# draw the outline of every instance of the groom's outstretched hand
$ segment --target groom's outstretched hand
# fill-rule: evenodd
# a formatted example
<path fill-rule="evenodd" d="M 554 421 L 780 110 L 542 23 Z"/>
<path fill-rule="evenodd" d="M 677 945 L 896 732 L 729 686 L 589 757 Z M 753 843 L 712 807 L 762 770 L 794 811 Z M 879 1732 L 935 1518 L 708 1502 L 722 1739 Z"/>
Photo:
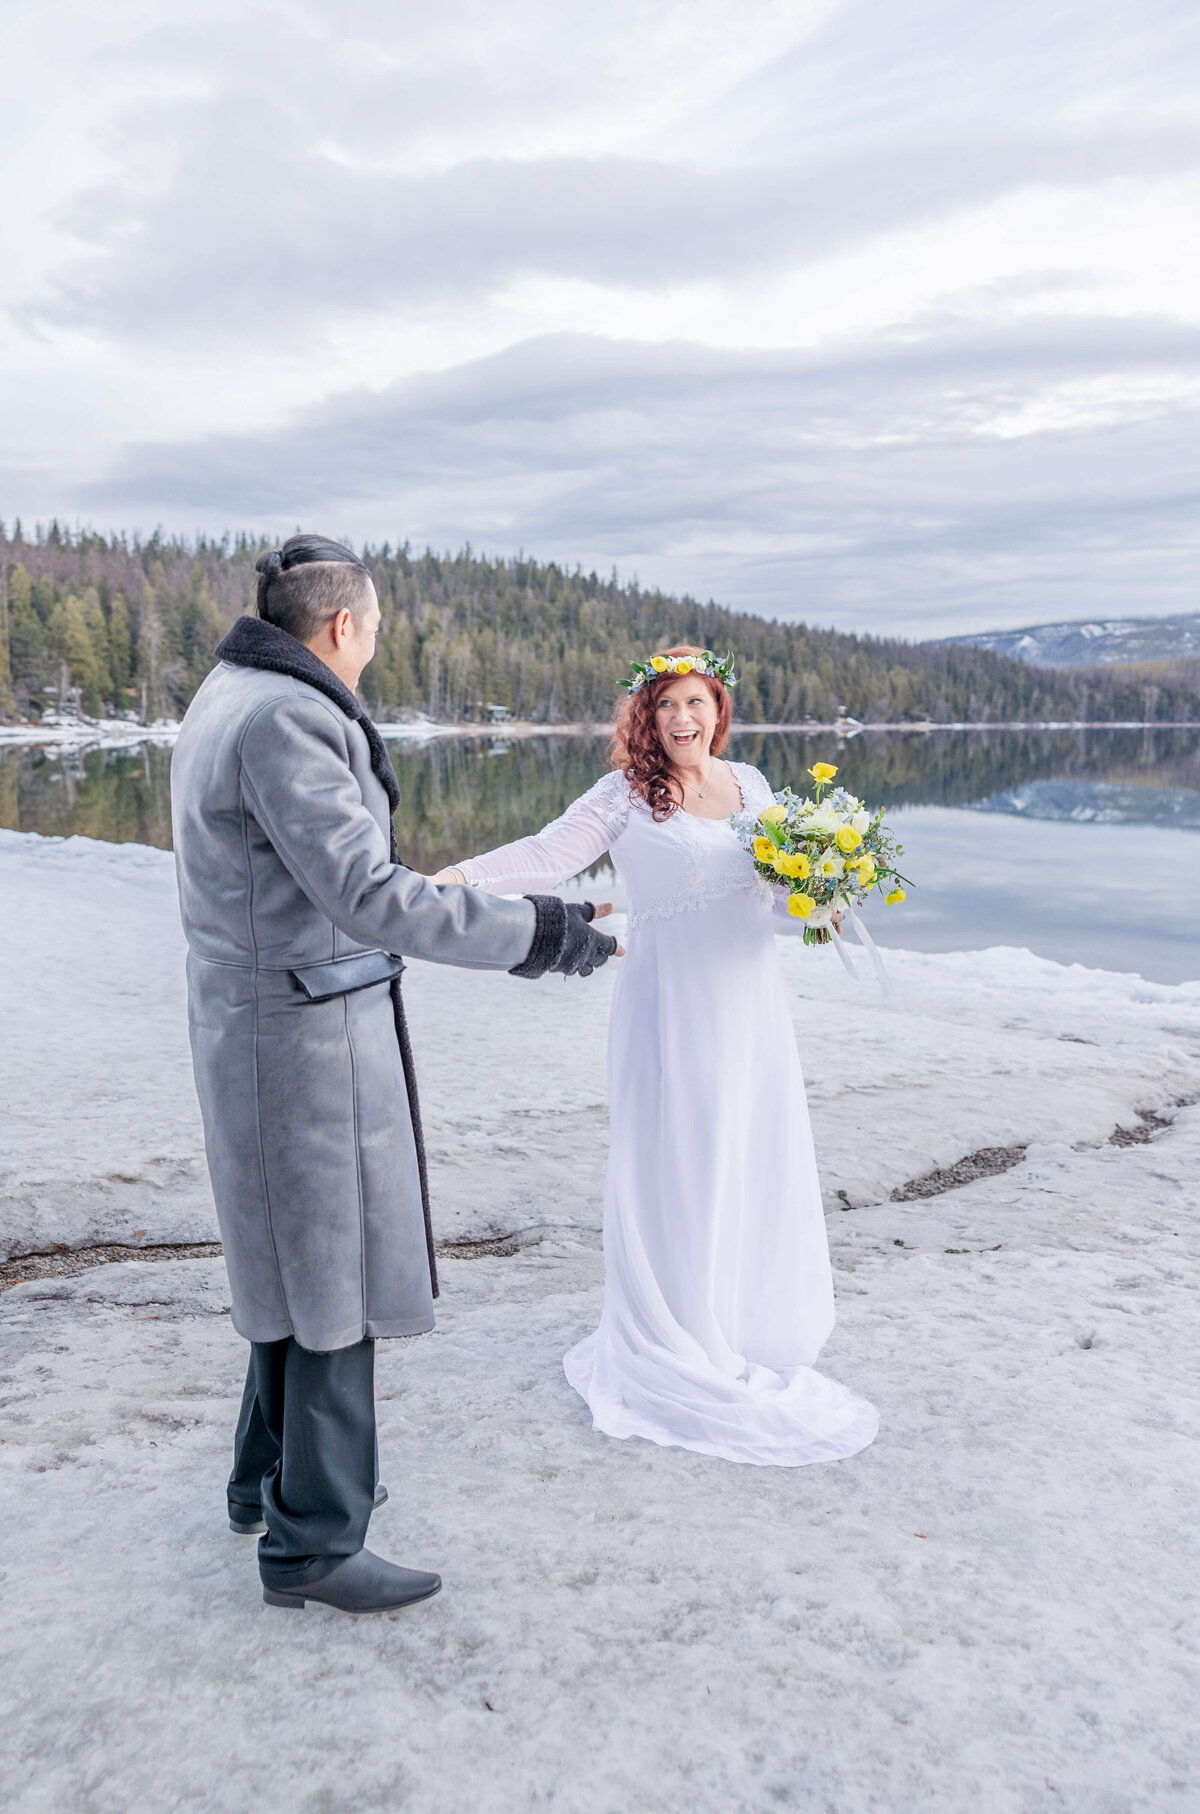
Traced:
<path fill-rule="evenodd" d="M 597 932 L 590 922 L 611 912 L 611 903 L 597 908 L 591 903 L 566 903 L 559 896 L 526 895 L 535 909 L 535 928 L 532 943 L 525 959 L 510 970 L 509 974 L 535 980 L 551 971 L 569 975 L 589 976 L 611 957 L 625 955 L 615 938 Z"/>
<path fill-rule="evenodd" d="M 611 903 L 604 903 L 598 908 L 590 902 L 566 904 L 567 928 L 562 950 L 557 961 L 550 968 L 567 976 L 574 975 L 589 976 L 612 956 L 623 956 L 624 952 L 615 938 L 596 931 L 591 923 L 595 918 L 605 916 L 612 911 Z"/>

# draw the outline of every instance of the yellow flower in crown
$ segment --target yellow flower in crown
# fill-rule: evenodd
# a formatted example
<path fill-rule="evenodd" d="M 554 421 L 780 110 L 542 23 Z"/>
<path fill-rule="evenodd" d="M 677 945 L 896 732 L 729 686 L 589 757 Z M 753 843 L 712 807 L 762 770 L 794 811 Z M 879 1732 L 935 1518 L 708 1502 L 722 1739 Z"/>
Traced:
<path fill-rule="evenodd" d="M 787 807 L 777 802 L 763 811 L 759 816 L 761 824 L 780 825 L 784 823 L 787 817 Z"/>
<path fill-rule="evenodd" d="M 808 771 L 817 782 L 826 782 L 832 780 L 838 772 L 837 766 L 822 762 L 817 762 Z"/>
<path fill-rule="evenodd" d="M 847 854 L 858 848 L 862 841 L 862 835 L 850 825 L 843 825 L 838 827 L 834 835 L 834 842 L 839 850 Z"/>
<path fill-rule="evenodd" d="M 807 879 L 810 873 L 810 865 L 808 857 L 802 853 L 788 853 L 781 858 L 778 866 L 783 874 L 791 879 Z"/>
<path fill-rule="evenodd" d="M 897 887 L 890 891 L 885 897 L 885 902 L 889 905 L 898 904 L 902 902 L 906 899 L 906 892 L 903 888 Z"/>
<path fill-rule="evenodd" d="M 756 837 L 753 848 L 756 860 L 762 863 L 772 863 L 776 854 L 776 847 L 770 838 L 763 837 Z"/>
<path fill-rule="evenodd" d="M 694 672 L 716 678 L 728 689 L 737 686 L 737 679 L 733 671 L 733 657 L 731 653 L 720 659 L 712 650 L 705 650 L 700 654 L 692 656 L 653 655 L 645 661 L 632 661 L 630 678 L 618 681 L 618 685 L 631 694 L 640 690 L 649 682 L 670 674 L 688 675 Z"/>
<path fill-rule="evenodd" d="M 787 908 L 789 915 L 806 919 L 812 912 L 816 904 L 813 897 L 805 893 L 795 892 L 788 897 Z"/>

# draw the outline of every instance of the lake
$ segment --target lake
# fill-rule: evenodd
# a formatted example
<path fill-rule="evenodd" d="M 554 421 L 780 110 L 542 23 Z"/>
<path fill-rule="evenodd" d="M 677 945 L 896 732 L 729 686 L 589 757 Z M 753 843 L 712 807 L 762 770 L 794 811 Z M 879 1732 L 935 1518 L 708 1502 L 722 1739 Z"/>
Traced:
<path fill-rule="evenodd" d="M 1169 983 L 1200 977 L 1197 913 L 1200 892 L 1200 730 L 1089 730 L 875 733 L 840 739 L 832 734 L 737 732 L 728 753 L 761 767 L 775 786 L 800 785 L 806 768 L 818 758 L 839 764 L 839 780 L 870 803 L 888 806 L 906 848 L 903 866 L 916 884 L 904 906 L 871 905 L 869 923 L 880 943 L 934 951 L 1016 944 L 1060 961 L 1136 972 Z M 402 794 L 397 822 L 404 859 L 424 871 L 537 829 L 583 791 L 606 767 L 603 739 L 550 734 L 533 738 L 443 738 L 390 744 Z M 124 749 L 0 748 L 0 827 L 170 847 L 169 748 L 147 744 Z"/>

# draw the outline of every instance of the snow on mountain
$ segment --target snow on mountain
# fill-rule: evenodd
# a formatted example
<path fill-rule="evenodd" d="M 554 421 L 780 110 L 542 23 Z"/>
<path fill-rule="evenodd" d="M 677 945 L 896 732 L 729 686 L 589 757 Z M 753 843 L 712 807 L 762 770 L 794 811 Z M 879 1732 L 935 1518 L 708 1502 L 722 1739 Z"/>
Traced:
<path fill-rule="evenodd" d="M 941 640 L 989 649 L 1036 666 L 1063 668 L 1110 665 L 1119 663 L 1194 656 L 1200 656 L 1200 612 L 1161 618 L 1135 618 L 1066 622 L 946 638 Z"/>

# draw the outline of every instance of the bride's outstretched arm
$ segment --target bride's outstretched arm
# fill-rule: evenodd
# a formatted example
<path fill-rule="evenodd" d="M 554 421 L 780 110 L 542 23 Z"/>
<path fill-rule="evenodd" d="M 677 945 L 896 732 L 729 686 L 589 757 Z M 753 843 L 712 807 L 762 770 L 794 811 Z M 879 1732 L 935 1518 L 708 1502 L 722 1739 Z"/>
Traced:
<path fill-rule="evenodd" d="M 578 799 L 558 818 L 538 832 L 440 871 L 432 880 L 439 882 L 463 882 L 495 894 L 537 892 L 557 888 L 603 856 L 623 827 L 623 803 L 616 782 L 623 782 L 622 777 L 608 776 Z"/>

